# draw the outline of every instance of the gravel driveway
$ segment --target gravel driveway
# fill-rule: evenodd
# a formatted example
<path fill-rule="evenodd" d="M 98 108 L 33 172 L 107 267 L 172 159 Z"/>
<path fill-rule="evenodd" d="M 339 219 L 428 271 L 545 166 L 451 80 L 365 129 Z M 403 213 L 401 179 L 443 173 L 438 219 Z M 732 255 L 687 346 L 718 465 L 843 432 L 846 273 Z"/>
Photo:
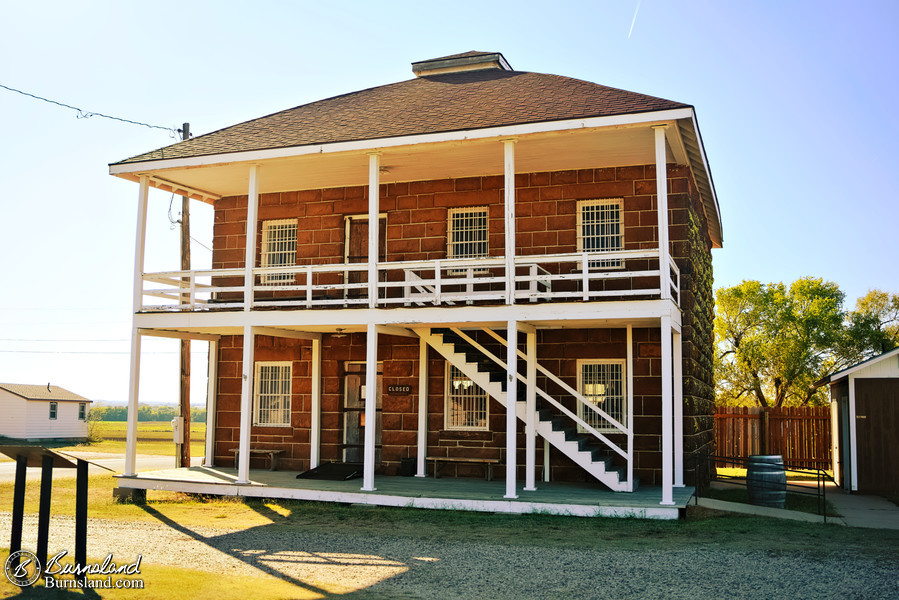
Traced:
<path fill-rule="evenodd" d="M 297 528 L 262 526 L 242 531 L 206 528 L 186 529 L 176 524 L 90 520 L 88 555 L 101 558 L 111 552 L 119 563 L 131 562 L 141 553 L 144 565 L 160 564 L 204 570 L 229 576 L 276 575 L 307 590 L 365 590 L 352 596 L 362 598 L 488 598 L 492 599 L 551 598 L 866 598 L 899 599 L 899 565 L 895 561 L 835 555 L 826 558 L 771 554 L 752 550 L 734 552 L 693 546 L 680 549 L 640 551 L 606 550 L 599 541 L 594 548 L 584 549 L 446 542 L 436 539 L 366 537 L 349 532 L 309 533 Z M 71 517 L 52 517 L 50 550 L 72 549 L 75 522 Z M 36 516 L 26 515 L 24 548 L 35 548 Z M 10 514 L 0 512 L 0 535 L 5 546 L 10 528 Z"/>

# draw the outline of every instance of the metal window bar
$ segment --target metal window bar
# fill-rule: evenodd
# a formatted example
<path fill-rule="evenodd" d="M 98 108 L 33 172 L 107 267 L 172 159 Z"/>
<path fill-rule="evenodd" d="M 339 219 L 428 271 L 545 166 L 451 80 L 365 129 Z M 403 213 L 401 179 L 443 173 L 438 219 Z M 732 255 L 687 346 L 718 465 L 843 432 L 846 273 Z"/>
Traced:
<path fill-rule="evenodd" d="M 454 209 L 450 211 L 449 257 L 458 259 L 483 257 L 488 255 L 488 212 L 486 208 L 476 209 Z"/>
<path fill-rule="evenodd" d="M 447 377 L 448 385 L 446 416 L 448 429 L 488 429 L 488 406 L 487 393 L 453 365 L 448 365 L 448 373 Z"/>
<path fill-rule="evenodd" d="M 619 251 L 623 249 L 623 235 L 621 203 L 617 201 L 588 201 L 579 202 L 578 215 L 578 247 L 580 252 L 608 252 Z M 621 259 L 590 260 L 589 268 L 621 268 L 623 264 Z"/>
<path fill-rule="evenodd" d="M 259 364 L 258 368 L 257 381 L 257 414 L 256 423 L 261 424 L 290 424 L 291 372 L 291 366 L 287 364 Z"/>
<path fill-rule="evenodd" d="M 296 264 L 297 240 L 297 224 L 294 219 L 266 221 L 263 224 L 263 232 L 261 266 L 266 267 L 293 266 Z M 293 280 L 294 276 L 292 273 L 267 273 L 262 276 L 262 283 L 271 284 Z"/>
<path fill-rule="evenodd" d="M 627 416 L 622 363 L 591 363 L 581 364 L 581 388 L 580 392 L 585 399 L 600 408 L 627 428 Z M 581 418 L 591 426 L 598 430 L 610 430 L 609 425 L 598 415 L 592 411 L 583 410 L 584 407 L 579 406 Z"/>

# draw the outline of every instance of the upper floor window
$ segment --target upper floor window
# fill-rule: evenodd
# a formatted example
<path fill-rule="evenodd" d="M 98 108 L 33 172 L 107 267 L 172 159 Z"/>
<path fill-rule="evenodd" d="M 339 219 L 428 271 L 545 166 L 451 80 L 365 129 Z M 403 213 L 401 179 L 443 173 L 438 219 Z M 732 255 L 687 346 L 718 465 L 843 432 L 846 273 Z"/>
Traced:
<path fill-rule="evenodd" d="M 488 394 L 452 364 L 446 362 L 445 423 L 446 430 L 488 430 Z"/>
<path fill-rule="evenodd" d="M 622 200 L 580 200 L 577 205 L 577 236 L 578 252 L 610 252 L 619 251 L 624 248 L 622 205 Z M 604 259 L 590 261 L 590 268 L 622 268 L 624 262 L 620 259 Z"/>
<path fill-rule="evenodd" d="M 627 414 L 625 380 L 625 360 L 577 360 L 578 390 L 586 400 L 602 410 L 623 425 L 627 426 Z M 615 427 L 591 409 L 579 403 L 578 408 L 578 416 L 595 429 L 602 431 L 618 431 Z"/>
<path fill-rule="evenodd" d="M 78 408 L 78 419 L 82 421 L 86 420 L 87 407 L 86 403 L 79 403 Z"/>
<path fill-rule="evenodd" d="M 448 237 L 448 258 L 476 258 L 488 256 L 488 210 L 486 206 L 476 208 L 455 208 L 449 210 Z"/>
<path fill-rule="evenodd" d="M 254 424 L 263 425 L 290 426 L 292 362 L 257 362 L 255 366 Z"/>
<path fill-rule="evenodd" d="M 262 244 L 261 267 L 275 267 L 292 266 L 296 265 L 297 241 L 297 223 L 295 219 L 263 220 L 262 229 Z M 281 273 L 276 272 L 263 274 L 261 278 L 262 283 L 272 284 L 292 281 L 295 276 L 291 273 Z"/>
<path fill-rule="evenodd" d="M 56 420 L 57 418 L 58 406 L 58 402 L 49 402 L 49 420 Z"/>

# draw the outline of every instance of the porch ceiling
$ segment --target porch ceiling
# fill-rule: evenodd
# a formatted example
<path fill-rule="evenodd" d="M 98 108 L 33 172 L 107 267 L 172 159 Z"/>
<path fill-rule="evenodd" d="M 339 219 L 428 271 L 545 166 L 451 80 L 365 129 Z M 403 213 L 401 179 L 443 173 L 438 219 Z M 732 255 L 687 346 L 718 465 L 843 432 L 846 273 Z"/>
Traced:
<path fill-rule="evenodd" d="M 611 128 L 570 130 L 516 136 L 516 172 L 528 172 L 649 164 L 654 162 L 653 133 L 647 125 Z M 379 149 L 381 156 L 381 183 L 389 183 L 502 174 L 503 170 L 503 148 L 498 138 L 403 145 Z M 332 153 L 318 153 L 260 161 L 260 193 L 349 186 L 363 186 L 368 184 L 368 149 Z M 163 180 L 219 196 L 247 195 L 250 160 L 198 166 L 150 169 L 121 175 L 135 180 L 138 174 L 146 173 Z M 669 146 L 669 156 L 678 156 L 677 149 Z"/>

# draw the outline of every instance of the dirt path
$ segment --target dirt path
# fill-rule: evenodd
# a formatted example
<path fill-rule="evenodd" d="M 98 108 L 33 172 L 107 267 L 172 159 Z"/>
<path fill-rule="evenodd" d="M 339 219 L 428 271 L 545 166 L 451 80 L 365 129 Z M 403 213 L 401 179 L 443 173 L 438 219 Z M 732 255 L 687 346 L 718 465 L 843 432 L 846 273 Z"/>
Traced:
<path fill-rule="evenodd" d="M 319 533 L 288 526 L 268 525 L 241 531 L 205 528 L 185 528 L 175 523 L 127 523 L 94 519 L 90 520 L 88 556 L 103 557 L 112 552 L 117 561 L 132 562 L 141 553 L 144 565 L 159 564 L 198 569 L 230 576 L 275 575 L 307 590 L 359 590 L 355 597 L 402 598 L 714 598 L 725 597 L 766 598 L 899 598 L 899 564 L 893 561 L 833 554 L 827 558 L 776 554 L 748 549 L 739 552 L 699 546 L 675 549 L 641 551 L 605 550 L 599 540 L 594 547 L 582 549 L 452 542 L 384 536 L 363 536 L 347 532 Z M 52 520 L 50 549 L 71 549 L 74 532 L 74 520 L 60 515 Z M 36 516 L 26 515 L 24 547 L 35 547 Z M 8 539 L 10 513 L 0 513 L 0 535 Z"/>

